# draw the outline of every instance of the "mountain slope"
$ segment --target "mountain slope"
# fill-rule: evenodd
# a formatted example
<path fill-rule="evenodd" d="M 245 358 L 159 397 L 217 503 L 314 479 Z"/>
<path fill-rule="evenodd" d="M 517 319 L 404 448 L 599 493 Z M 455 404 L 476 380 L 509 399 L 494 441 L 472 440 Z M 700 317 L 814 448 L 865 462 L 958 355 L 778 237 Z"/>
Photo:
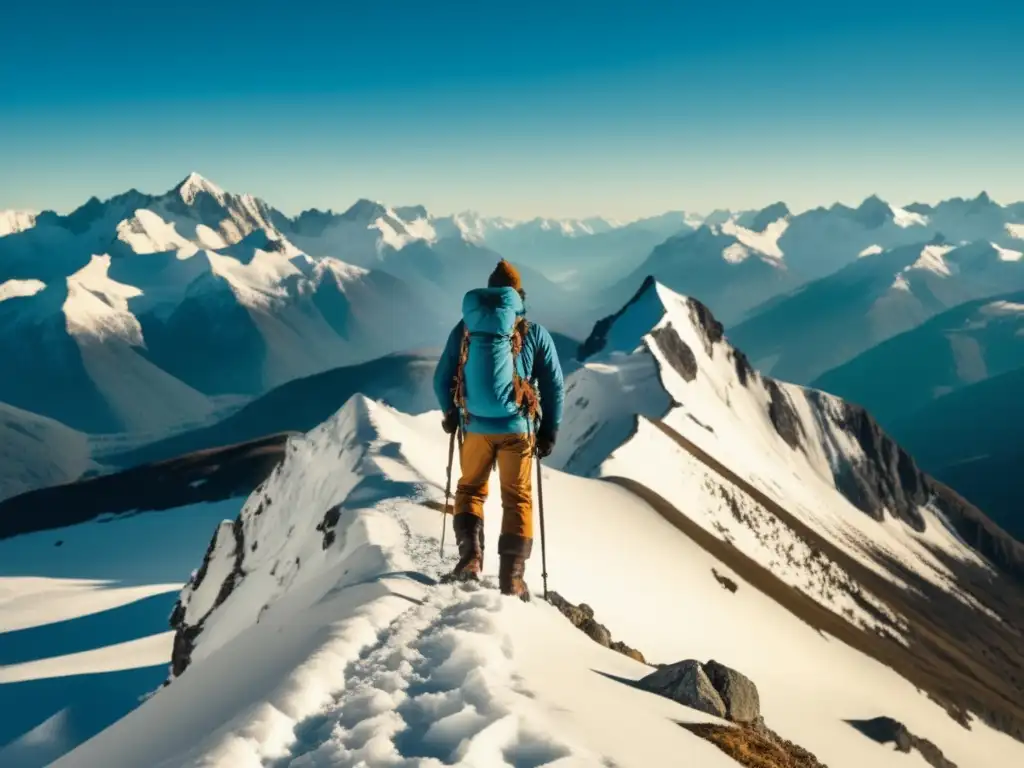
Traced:
<path fill-rule="evenodd" d="M 960 389 L 926 404 L 915 412 L 893 416 L 891 431 L 915 456 L 925 469 L 986 510 L 994 520 L 1019 539 L 1024 541 L 1024 483 L 1020 475 L 1020 467 L 1024 466 L 1024 404 L 1021 395 L 1024 391 L 1024 366 Z"/>
<path fill-rule="evenodd" d="M 544 764 L 560 759 L 567 764 L 649 766 L 673 755 L 686 764 L 726 767 L 735 763 L 676 723 L 714 722 L 714 718 L 630 686 L 652 668 L 595 644 L 539 599 L 532 606 L 483 590 L 436 586 L 437 516 L 422 505 L 440 499 L 444 437 L 436 428 L 436 413 L 414 418 L 356 397 L 326 423 L 294 442 L 285 461 L 234 521 L 219 526 L 202 566 L 184 590 L 174 618 L 177 630 L 170 683 L 123 719 L 54 765 L 101 766 L 118 759 L 154 765 L 435 765 Z M 546 469 L 545 491 L 551 514 L 547 531 L 560 591 L 587 600 L 598 614 L 654 660 L 714 657 L 745 671 L 760 687 L 763 717 L 772 727 L 834 766 L 905 766 L 907 757 L 864 737 L 843 720 L 884 710 L 933 741 L 959 766 L 979 765 L 977 754 L 1017 761 L 1024 747 L 976 721 L 970 731 L 951 726 L 945 711 L 898 675 L 847 645 L 813 631 L 748 581 L 735 575 L 736 592 L 723 590 L 712 574 L 733 572 L 624 489 Z M 488 539 L 499 524 L 497 497 L 487 504 Z M 533 564 L 527 578 L 539 593 L 539 569 Z"/>
<path fill-rule="evenodd" d="M 750 318 L 730 330 L 730 337 L 747 352 L 756 368 L 793 382 L 806 383 L 891 337 L 914 328 L 938 314 L 964 302 L 1024 289 L 1024 262 L 1019 251 L 1011 251 L 984 241 L 957 247 L 942 244 L 912 245 L 867 255 L 830 276 L 814 282 L 751 311 Z"/>
<path fill-rule="evenodd" d="M 943 313 L 915 328 L 881 343 L 841 366 L 825 373 L 815 380 L 812 385 L 864 406 L 882 423 L 889 427 L 941 396 L 1024 365 L 1024 292 L 1017 292 L 965 303 Z"/>
<path fill-rule="evenodd" d="M 780 232 L 785 231 L 785 219 L 780 219 L 782 225 L 764 233 L 745 229 L 730 221 L 720 226 L 702 226 L 697 231 L 672 237 L 657 247 L 643 263 L 608 292 L 605 301 L 617 308 L 631 296 L 636 286 L 649 274 L 673 290 L 703 297 L 703 301 L 727 322 L 738 321 L 751 308 L 778 294 L 795 287 L 799 283 L 784 261 L 776 245 Z"/>
<path fill-rule="evenodd" d="M 52 420 L 0 403 L 0 501 L 30 490 L 72 481 L 94 467 L 86 436 Z"/>
<path fill-rule="evenodd" d="M 29 229 L 34 226 L 36 217 L 35 212 L 11 210 L 0 211 L 0 237 Z"/>

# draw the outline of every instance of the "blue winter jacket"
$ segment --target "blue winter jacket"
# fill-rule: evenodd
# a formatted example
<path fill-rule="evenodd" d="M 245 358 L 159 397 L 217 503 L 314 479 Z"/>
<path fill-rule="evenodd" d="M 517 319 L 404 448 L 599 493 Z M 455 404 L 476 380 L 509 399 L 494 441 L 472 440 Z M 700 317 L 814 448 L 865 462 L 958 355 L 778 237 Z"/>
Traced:
<path fill-rule="evenodd" d="M 454 408 L 452 387 L 457 369 L 464 328 L 468 323 L 471 332 L 506 333 L 516 317 L 524 315 L 525 309 L 518 293 L 512 288 L 483 288 L 468 292 L 463 299 L 463 318 L 451 332 L 435 371 L 433 383 L 436 396 L 442 410 L 445 414 Z M 481 339 L 480 346 L 474 346 L 471 340 L 470 359 L 464 373 L 466 380 L 466 409 L 470 414 L 469 423 L 462 425 L 467 432 L 486 434 L 527 433 L 530 428 L 527 418 L 520 414 L 483 414 L 493 403 L 474 402 L 474 392 L 492 391 L 496 385 L 510 384 L 509 371 L 502 371 L 502 366 L 510 366 L 511 355 L 506 341 L 503 345 L 494 344 L 494 360 L 480 352 L 489 342 Z M 519 358 L 518 375 L 532 381 L 540 397 L 541 419 L 538 431 L 551 434 L 557 431 L 562 417 L 564 394 L 564 380 L 553 338 L 544 327 L 531 322 Z"/>

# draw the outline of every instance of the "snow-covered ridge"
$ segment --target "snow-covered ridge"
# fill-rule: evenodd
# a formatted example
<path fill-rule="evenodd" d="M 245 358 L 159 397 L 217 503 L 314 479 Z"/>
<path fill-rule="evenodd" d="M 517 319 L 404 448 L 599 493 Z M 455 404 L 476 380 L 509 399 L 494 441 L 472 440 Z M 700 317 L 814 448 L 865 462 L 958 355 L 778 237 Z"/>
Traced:
<path fill-rule="evenodd" d="M 685 473 L 697 482 L 721 486 L 722 479 L 699 468 L 664 435 L 642 428 L 643 418 L 660 424 L 736 474 L 742 481 L 882 577 L 901 582 L 894 572 L 878 564 L 877 554 L 903 564 L 978 609 L 987 610 L 959 589 L 955 577 L 935 552 L 985 569 L 990 566 L 943 524 L 942 502 L 908 456 L 860 408 L 820 392 L 782 383 L 753 371 L 744 355 L 726 342 L 722 327 L 701 303 L 679 295 L 649 280 L 622 312 L 599 323 L 583 350 L 587 356 L 584 367 L 569 379 L 567 401 L 572 404 L 553 461 L 555 466 L 590 475 L 631 477 L 672 498 L 694 490 L 695 484 L 679 482 L 680 466 L 692 467 Z M 795 574 L 760 541 L 749 539 L 739 547 L 799 588 L 807 589 L 806 574 Z M 687 502 L 683 509 L 719 510 L 705 521 L 709 529 L 725 536 L 736 510 L 727 499 L 709 500 Z M 676 461 L 649 462 L 650 455 L 676 455 Z M 643 389 L 636 388 L 637 371 L 642 371 Z"/>
<path fill-rule="evenodd" d="M 412 418 L 357 396 L 320 427 L 293 440 L 283 463 L 246 504 L 238 519 L 220 524 L 203 563 L 180 596 L 172 678 L 137 710 L 55 764 L 55 768 L 107 766 L 119 760 L 155 766 L 364 766 L 496 765 L 513 760 L 574 765 L 658 766 L 668 754 L 694 765 L 722 768 L 736 763 L 676 724 L 716 720 L 625 684 L 649 674 L 651 668 L 596 644 L 539 599 L 528 605 L 490 590 L 439 586 L 433 581 L 455 558 L 450 544 L 444 564 L 437 561 L 438 521 L 435 504 L 443 497 L 445 436 L 437 429 L 437 413 Z M 946 711 L 898 674 L 826 633 L 817 633 L 621 487 L 547 469 L 544 488 L 551 511 L 547 531 L 552 575 L 560 592 L 590 603 L 599 616 L 653 661 L 670 663 L 685 658 L 722 659 L 757 682 L 765 721 L 831 766 L 901 768 L 908 757 L 862 737 L 846 723 L 852 712 L 884 711 L 936 743 L 949 758 L 967 766 L 975 754 L 993 755 L 1010 765 L 1020 758 L 1022 746 L 973 719 L 970 730 L 952 726 Z M 500 523 L 498 494 L 487 501 L 487 541 Z M 539 594 L 539 563 L 527 570 L 532 589 Z M 493 550 L 484 567 L 493 573 Z"/>

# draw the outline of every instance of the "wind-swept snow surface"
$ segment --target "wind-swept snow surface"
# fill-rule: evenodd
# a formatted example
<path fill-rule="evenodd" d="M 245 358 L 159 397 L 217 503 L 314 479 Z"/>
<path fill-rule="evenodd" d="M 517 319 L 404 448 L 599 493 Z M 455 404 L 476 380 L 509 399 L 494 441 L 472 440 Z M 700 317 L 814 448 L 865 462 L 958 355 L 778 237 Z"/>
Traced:
<path fill-rule="evenodd" d="M 88 523 L 0 540 L 0 712 L 0 764 L 7 768 L 26 768 L 47 765 L 131 710 L 165 678 L 174 640 L 166 621 L 181 585 L 201 558 L 212 526 L 236 514 L 242 500 L 232 500 Z M 107 766 L 127 765 L 115 758 Z"/>
<path fill-rule="evenodd" d="M 436 586 L 434 579 L 456 556 L 449 543 L 445 564 L 438 563 L 439 514 L 424 503 L 442 499 L 446 438 L 437 427 L 437 412 L 413 418 L 357 396 L 327 422 L 292 443 L 284 463 L 248 501 L 238 519 L 217 529 L 205 561 L 181 594 L 171 680 L 138 709 L 54 765 L 60 766 L 365 766 L 609 766 L 696 765 L 725 768 L 736 763 L 677 724 L 714 719 L 630 685 L 652 668 L 593 643 L 540 598 L 540 562 L 532 559 L 526 576 L 537 597 L 528 605 L 484 587 Z M 1024 760 L 1024 746 L 976 721 L 970 731 L 954 725 L 942 708 L 893 671 L 797 619 L 624 488 L 547 469 L 545 476 L 547 546 L 552 583 L 568 598 L 588 602 L 616 634 L 657 662 L 715 658 L 744 672 L 758 684 L 764 717 L 774 730 L 814 752 L 827 765 L 906 768 L 908 757 L 862 736 L 845 721 L 887 713 L 934 742 L 960 767 Z M 487 541 L 497 541 L 500 503 L 496 494 L 487 502 Z M 735 593 L 722 589 L 711 569 L 736 581 Z M 489 549 L 484 571 L 493 575 L 496 556 Z"/>

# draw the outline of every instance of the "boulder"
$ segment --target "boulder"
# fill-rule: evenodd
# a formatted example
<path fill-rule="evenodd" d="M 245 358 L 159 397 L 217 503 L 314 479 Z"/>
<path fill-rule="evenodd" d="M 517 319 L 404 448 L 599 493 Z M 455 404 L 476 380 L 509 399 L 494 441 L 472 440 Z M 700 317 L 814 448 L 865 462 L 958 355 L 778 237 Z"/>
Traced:
<path fill-rule="evenodd" d="M 724 719 L 728 710 L 725 703 L 700 663 L 695 660 L 685 660 L 680 662 L 662 667 L 638 681 L 640 687 L 674 700 L 684 705 Z"/>
<path fill-rule="evenodd" d="M 704 665 L 704 669 L 714 688 L 725 703 L 727 719 L 740 723 L 753 723 L 759 720 L 760 714 L 759 694 L 755 684 L 747 677 L 735 670 L 713 660 L 711 660 Z"/>

